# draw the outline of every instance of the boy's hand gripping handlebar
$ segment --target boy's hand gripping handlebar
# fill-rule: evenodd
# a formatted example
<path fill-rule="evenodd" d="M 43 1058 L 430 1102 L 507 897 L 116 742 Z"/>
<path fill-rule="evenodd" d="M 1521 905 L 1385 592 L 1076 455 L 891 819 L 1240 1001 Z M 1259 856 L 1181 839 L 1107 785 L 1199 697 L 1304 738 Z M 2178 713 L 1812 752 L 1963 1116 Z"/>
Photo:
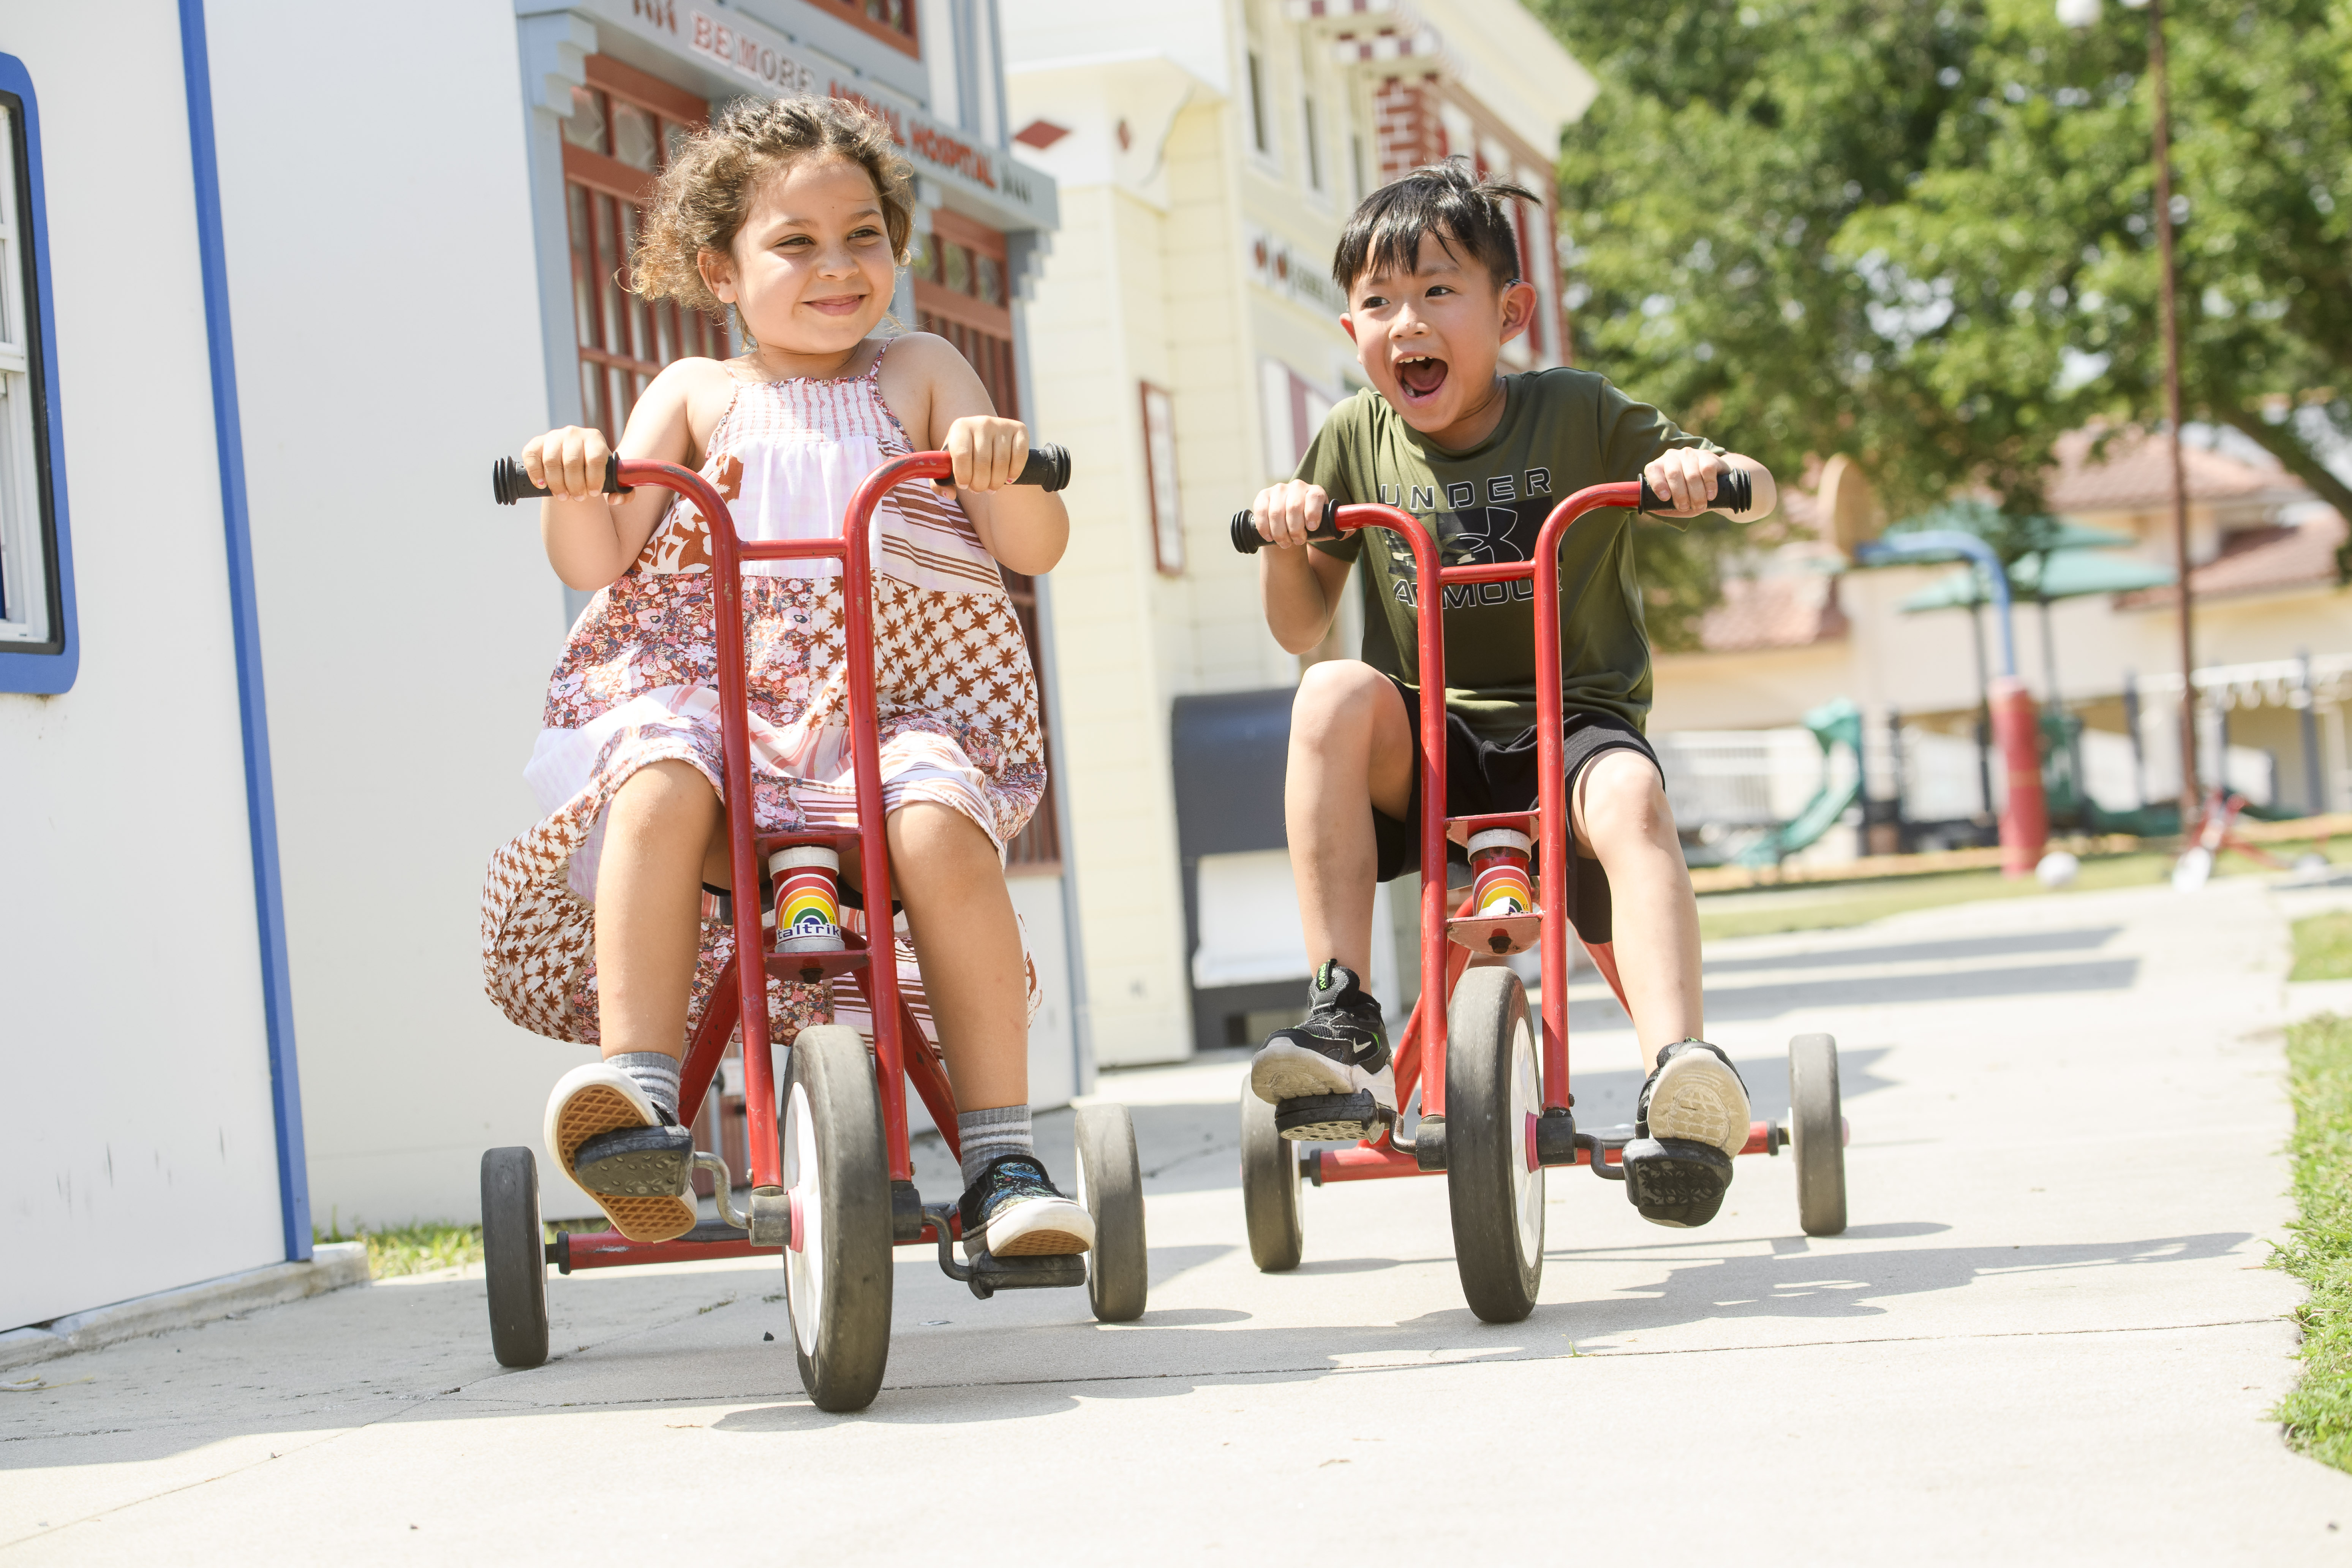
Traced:
<path fill-rule="evenodd" d="M 1066 488 L 1070 477 L 1070 457 L 1066 447 L 1047 443 L 1031 447 L 1022 470 L 1013 482 L 1055 491 Z M 501 457 L 493 465 L 493 494 L 498 504 L 513 505 L 525 498 L 548 498 L 551 492 L 532 483 L 527 471 L 516 458 Z M 603 492 L 609 494 L 627 493 L 620 479 L 621 459 L 616 454 L 608 457 Z"/>
<path fill-rule="evenodd" d="M 1743 469 L 1726 469 L 1717 475 L 1717 491 L 1711 508 L 1744 512 L 1753 503 L 1751 477 Z M 1265 544 L 1249 509 L 1235 512 L 1231 521 L 1230 529 L 1233 546 L 1239 553 L 1255 554 Z M 1337 522 L 1339 502 L 1328 500 L 1321 521 L 1306 537 L 1311 542 L 1332 540 L 1342 536 Z M 1672 505 L 1657 495 L 1643 479 L 1638 510 L 1645 513 L 1672 510 Z"/>

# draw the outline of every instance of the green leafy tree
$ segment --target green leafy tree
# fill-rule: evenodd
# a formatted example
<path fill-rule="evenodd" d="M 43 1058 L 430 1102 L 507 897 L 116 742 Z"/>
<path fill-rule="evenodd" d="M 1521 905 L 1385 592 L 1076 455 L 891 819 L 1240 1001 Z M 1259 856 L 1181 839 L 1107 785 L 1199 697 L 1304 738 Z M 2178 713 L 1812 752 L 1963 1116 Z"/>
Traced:
<path fill-rule="evenodd" d="M 1809 458 L 1843 450 L 1862 462 L 1897 516 L 1984 484 L 2011 510 L 2034 511 L 2054 440 L 2070 428 L 2161 417 L 2146 17 L 2117 8 L 2081 33 L 2059 25 L 2047 0 L 1675 0 L 1652 10 L 1589 0 L 1533 0 L 1604 89 L 1562 145 L 1563 254 L 1582 363 L 1792 479 Z M 2240 428 L 2349 514 L 2352 492 L 2322 461 L 2352 425 L 2352 0 L 2184 1 L 2169 18 L 2176 175 L 2175 226 L 2189 416 Z M 1704 578 L 1726 535 L 1643 536 L 1662 583 Z"/>

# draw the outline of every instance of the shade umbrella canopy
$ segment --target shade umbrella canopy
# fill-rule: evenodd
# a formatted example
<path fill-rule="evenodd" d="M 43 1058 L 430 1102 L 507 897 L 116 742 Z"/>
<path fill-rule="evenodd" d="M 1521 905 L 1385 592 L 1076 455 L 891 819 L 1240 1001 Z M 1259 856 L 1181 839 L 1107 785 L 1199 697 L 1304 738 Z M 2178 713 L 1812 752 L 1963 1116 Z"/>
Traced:
<path fill-rule="evenodd" d="M 2108 553 L 2106 547 L 2053 549 L 2049 553 L 2022 556 L 2008 569 L 2012 595 L 2018 601 L 2053 601 L 2083 596 L 2120 594 L 2171 584 L 2175 576 L 2169 570 L 2137 558 Z M 1949 574 L 1902 601 L 1899 607 L 1905 613 L 1969 607 L 1988 602 L 1991 596 L 1979 572 L 1972 568 Z"/>

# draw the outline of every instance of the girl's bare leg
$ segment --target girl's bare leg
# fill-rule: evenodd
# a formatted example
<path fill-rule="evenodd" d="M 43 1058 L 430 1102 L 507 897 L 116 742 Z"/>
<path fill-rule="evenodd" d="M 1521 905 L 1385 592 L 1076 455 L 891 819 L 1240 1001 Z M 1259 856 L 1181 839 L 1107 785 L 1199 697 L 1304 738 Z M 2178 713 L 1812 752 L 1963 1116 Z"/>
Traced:
<path fill-rule="evenodd" d="M 966 816 L 946 805 L 919 801 L 891 814 L 886 822 L 895 897 L 903 903 L 959 1111 L 1027 1105 L 1027 963 L 999 855 L 986 834 Z"/>
<path fill-rule="evenodd" d="M 692 975 L 698 954 L 700 888 L 714 845 L 719 857 L 714 884 L 725 883 L 723 819 L 718 797 L 702 773 L 683 762 L 664 761 L 637 771 L 621 786 L 608 809 L 604 845 L 597 873 L 595 952 L 603 1056 L 647 1051 L 682 1058 Z"/>
<path fill-rule="evenodd" d="M 1657 768 L 1639 752 L 1622 749 L 1603 752 L 1578 775 L 1570 818 L 1578 849 L 1599 860 L 1608 878 L 1612 900 L 1613 952 L 1647 1070 L 1654 1066 L 1658 1050 L 1681 1039 L 1704 1037 L 1700 943 L 1694 893 Z"/>

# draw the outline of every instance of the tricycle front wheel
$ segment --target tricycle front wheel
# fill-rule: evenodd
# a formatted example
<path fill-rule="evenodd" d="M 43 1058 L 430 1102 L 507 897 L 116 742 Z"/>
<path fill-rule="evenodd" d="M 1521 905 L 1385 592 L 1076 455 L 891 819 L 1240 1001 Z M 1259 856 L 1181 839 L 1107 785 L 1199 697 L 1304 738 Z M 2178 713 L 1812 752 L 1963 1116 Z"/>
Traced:
<path fill-rule="evenodd" d="M 831 1412 L 851 1412 L 868 1406 L 879 1391 L 887 1364 L 893 1293 L 893 1236 L 888 1166 L 875 1067 L 856 1029 L 830 1024 L 803 1029 L 792 1045 L 781 1129 L 783 1178 L 791 1201 L 793 1233 L 783 1256 L 787 1300 L 801 1378 L 817 1407 Z"/>
<path fill-rule="evenodd" d="M 1446 1173 L 1457 1268 L 1466 1300 L 1476 1316 L 1488 1322 L 1517 1322 L 1533 1311 L 1540 1284 L 1545 1228 L 1545 1169 L 1531 1159 L 1533 1126 L 1544 1109 L 1538 1063 L 1524 988 L 1516 973 L 1503 966 L 1480 966 L 1464 972 L 1448 1004 L 1445 1078 Z"/>

